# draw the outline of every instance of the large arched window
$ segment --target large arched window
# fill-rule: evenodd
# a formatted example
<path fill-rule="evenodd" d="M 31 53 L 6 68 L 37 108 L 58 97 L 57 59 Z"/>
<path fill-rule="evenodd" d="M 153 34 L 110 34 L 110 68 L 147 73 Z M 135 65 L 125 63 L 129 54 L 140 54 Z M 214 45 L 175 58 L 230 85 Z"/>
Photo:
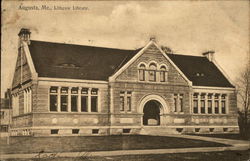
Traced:
<path fill-rule="evenodd" d="M 167 69 L 165 65 L 162 65 L 160 68 L 160 82 L 166 82 L 167 80 Z"/>
<path fill-rule="evenodd" d="M 141 81 L 145 81 L 145 75 L 146 65 L 144 64 L 140 64 L 139 67 L 139 80 Z"/>
<path fill-rule="evenodd" d="M 157 65 L 155 63 L 151 63 L 149 66 L 149 81 L 156 81 L 156 75 Z"/>

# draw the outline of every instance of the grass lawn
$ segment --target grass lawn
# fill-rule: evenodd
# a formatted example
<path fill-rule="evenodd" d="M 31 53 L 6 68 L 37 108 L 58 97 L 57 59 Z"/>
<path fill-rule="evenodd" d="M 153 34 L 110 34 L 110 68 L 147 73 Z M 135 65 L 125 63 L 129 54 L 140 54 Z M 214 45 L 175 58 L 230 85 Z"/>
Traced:
<path fill-rule="evenodd" d="M 201 136 L 212 137 L 223 138 L 227 139 L 242 140 L 249 140 L 250 142 L 250 138 L 244 138 L 239 134 L 191 134 L 194 135 Z"/>
<path fill-rule="evenodd" d="M 48 152 L 67 152 L 90 151 L 101 151 L 120 150 L 124 150 L 131 149 L 129 150 L 140 149 L 156 149 L 179 148 L 204 147 L 217 147 L 228 146 L 223 144 L 205 141 L 188 139 L 172 137 L 156 136 L 132 135 L 131 136 L 127 135 L 128 136 L 79 136 L 57 137 L 10 137 L 10 145 L 6 145 L 6 140 L 1 140 L 0 145 L 0 153 L 37 153 L 41 151 Z"/>
<path fill-rule="evenodd" d="M 101 157 L 91 157 L 91 154 L 82 157 L 74 158 L 59 158 L 55 157 L 55 158 L 29 159 L 29 161 L 41 161 L 39 160 L 46 161 L 97 161 L 247 161 L 250 157 L 250 151 L 225 151 L 223 152 L 210 152 L 190 153 L 182 153 L 151 155 L 139 155 L 121 156 Z M 11 159 L 9 160 L 5 160 L 8 161 L 23 161 L 28 159 Z"/>

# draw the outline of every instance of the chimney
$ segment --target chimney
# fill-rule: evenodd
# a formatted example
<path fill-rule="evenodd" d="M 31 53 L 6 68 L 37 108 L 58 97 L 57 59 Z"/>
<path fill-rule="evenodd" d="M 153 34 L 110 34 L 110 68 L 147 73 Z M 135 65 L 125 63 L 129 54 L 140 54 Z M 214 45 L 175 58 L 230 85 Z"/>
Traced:
<path fill-rule="evenodd" d="M 211 51 L 207 51 L 201 54 L 206 57 L 207 57 L 207 58 L 211 63 L 214 59 L 214 57 L 215 51 L 209 50 Z"/>
<path fill-rule="evenodd" d="M 30 35 L 31 33 L 29 29 L 23 28 L 22 28 L 19 33 L 18 36 L 19 36 L 19 40 L 20 42 L 24 41 L 25 42 L 29 45 L 30 45 Z"/>

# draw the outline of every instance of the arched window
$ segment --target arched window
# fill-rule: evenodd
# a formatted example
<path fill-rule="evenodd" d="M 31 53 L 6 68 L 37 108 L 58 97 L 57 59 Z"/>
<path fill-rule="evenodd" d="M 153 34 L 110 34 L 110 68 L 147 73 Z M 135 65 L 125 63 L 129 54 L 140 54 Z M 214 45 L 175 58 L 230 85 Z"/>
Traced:
<path fill-rule="evenodd" d="M 163 64 L 160 68 L 160 82 L 166 82 L 167 80 L 167 69 Z"/>
<path fill-rule="evenodd" d="M 151 63 L 149 66 L 149 81 L 156 81 L 156 71 L 157 67 L 155 63 Z"/>
<path fill-rule="evenodd" d="M 140 64 L 139 69 L 139 80 L 141 81 L 145 81 L 145 72 L 146 68 L 145 64 Z"/>

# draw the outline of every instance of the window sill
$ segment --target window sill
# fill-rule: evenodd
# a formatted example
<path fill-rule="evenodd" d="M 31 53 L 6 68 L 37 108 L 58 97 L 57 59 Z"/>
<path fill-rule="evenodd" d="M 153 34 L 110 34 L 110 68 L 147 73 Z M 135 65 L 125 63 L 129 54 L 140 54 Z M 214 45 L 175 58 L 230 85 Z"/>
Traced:
<path fill-rule="evenodd" d="M 229 115 L 227 113 L 225 114 L 213 114 L 203 113 L 205 114 L 201 113 L 191 113 L 194 115 L 217 115 L 215 116 L 220 115 Z"/>
<path fill-rule="evenodd" d="M 49 113 L 62 113 L 67 114 L 72 113 L 76 114 L 74 113 L 85 113 L 90 114 L 95 113 L 96 114 L 100 112 L 77 112 L 79 111 L 75 112 L 69 111 L 71 112 L 67 111 L 49 111 Z"/>
<path fill-rule="evenodd" d="M 174 114 L 184 114 L 184 112 L 174 112 Z"/>

